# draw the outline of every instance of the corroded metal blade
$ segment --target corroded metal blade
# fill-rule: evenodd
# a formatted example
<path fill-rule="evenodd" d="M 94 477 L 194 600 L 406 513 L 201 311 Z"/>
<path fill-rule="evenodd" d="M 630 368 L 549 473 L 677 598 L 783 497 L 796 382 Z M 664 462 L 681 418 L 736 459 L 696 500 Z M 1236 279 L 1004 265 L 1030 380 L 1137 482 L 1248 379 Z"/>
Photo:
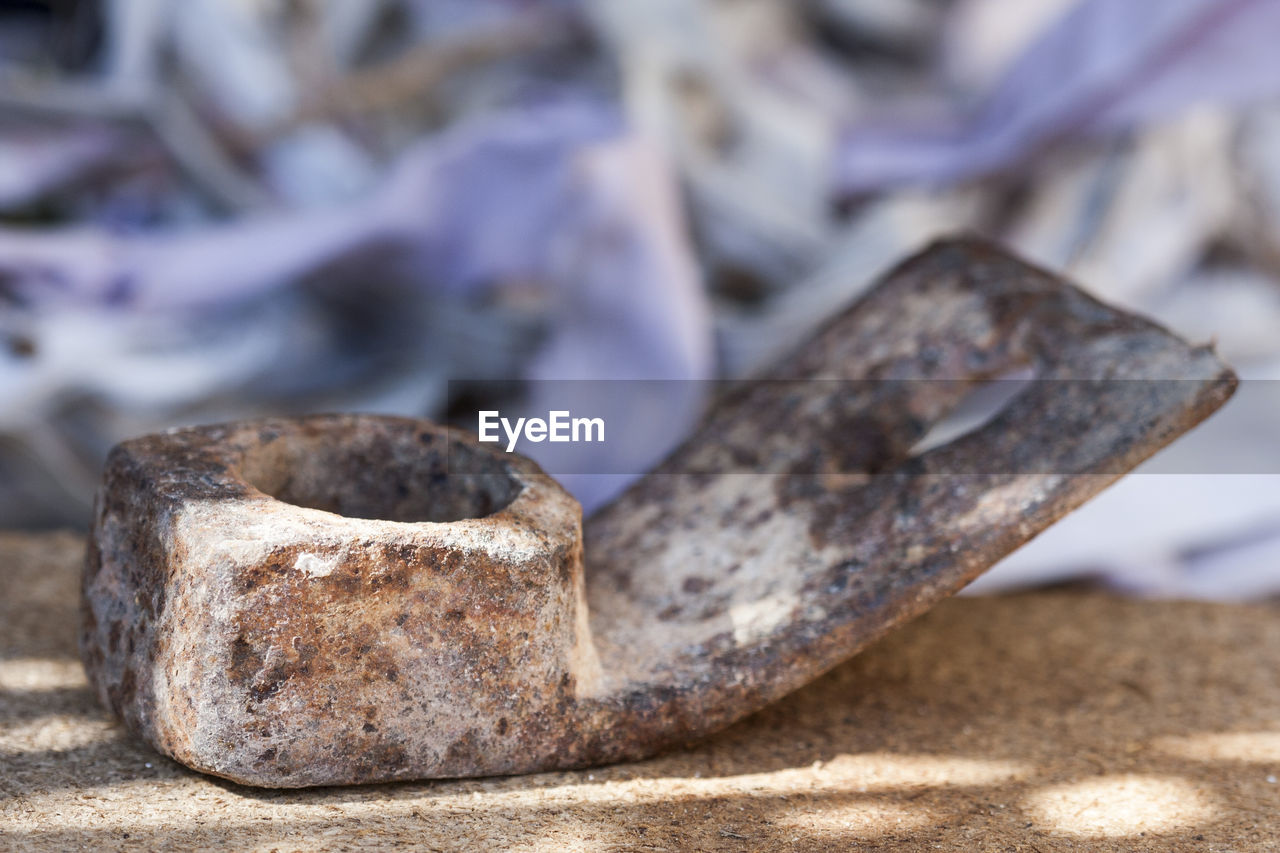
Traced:
<path fill-rule="evenodd" d="M 1103 304 L 1063 280 L 977 240 L 954 240 L 934 245 L 895 268 L 870 292 L 760 379 L 728 395 L 674 456 L 586 524 L 587 585 L 593 639 L 602 665 L 600 728 L 583 761 L 646 754 L 658 745 L 710 732 L 797 688 L 956 590 L 1216 410 L 1233 392 L 1237 379 L 1209 348 L 1190 346 L 1157 325 Z M 987 425 L 951 443 L 913 457 L 909 450 L 975 385 L 1019 367 L 1031 367 L 1036 378 Z"/>

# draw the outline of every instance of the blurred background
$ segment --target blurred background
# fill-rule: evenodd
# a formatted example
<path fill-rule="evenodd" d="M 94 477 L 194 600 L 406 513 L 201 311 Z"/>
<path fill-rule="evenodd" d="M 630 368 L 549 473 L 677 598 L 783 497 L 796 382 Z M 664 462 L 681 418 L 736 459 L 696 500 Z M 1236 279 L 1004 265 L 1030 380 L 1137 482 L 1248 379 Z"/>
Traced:
<path fill-rule="evenodd" d="M 1235 402 L 1185 442 L 1191 463 L 1134 475 L 998 567 L 976 586 L 989 590 L 1089 576 L 1139 594 L 1249 599 L 1280 593 L 1280 400 L 1280 236 L 1280 3 L 1264 0 L 388 0 L 0 0 L 0 528 L 84 527 L 104 454 L 119 439 L 171 426 L 269 414 L 358 410 L 449 419 L 500 379 L 535 399 L 542 379 L 709 379 L 748 376 L 858 294 L 890 265 L 941 234 L 976 231 L 1073 278 L 1106 300 L 1154 317 L 1196 343 L 1213 342 L 1246 380 Z M 589 510 L 615 494 L 627 478 L 581 476 L 567 482 Z M 659 433 L 631 448 L 642 466 L 663 456 L 671 441 Z M 663 416 L 687 429 L 705 401 L 689 397 Z"/>

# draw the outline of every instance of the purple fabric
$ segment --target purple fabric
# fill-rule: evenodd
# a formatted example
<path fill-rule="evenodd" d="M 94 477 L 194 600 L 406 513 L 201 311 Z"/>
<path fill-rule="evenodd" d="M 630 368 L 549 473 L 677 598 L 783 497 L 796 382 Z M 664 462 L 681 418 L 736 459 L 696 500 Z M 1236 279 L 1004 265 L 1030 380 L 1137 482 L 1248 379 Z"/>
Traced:
<path fill-rule="evenodd" d="M 835 184 L 840 195 L 865 193 L 901 184 L 949 184 L 1016 165 L 1040 144 L 1057 137 L 1114 130 L 1138 124 L 1203 101 L 1239 103 L 1280 95 L 1280 4 L 1274 0 L 1083 0 L 1015 62 L 1003 78 L 971 114 L 940 118 L 931 125 L 869 125 L 847 128 L 837 148 Z"/>
<path fill-rule="evenodd" d="M 0 129 L 0 210 L 12 208 L 31 202 L 119 156 L 127 140 L 126 135 L 98 125 L 78 125 L 70 128 L 35 130 L 8 128 Z"/>
<path fill-rule="evenodd" d="M 572 101 L 514 110 L 463 124 L 408 151 L 375 194 L 351 207 L 264 216 L 176 233 L 117 235 L 100 228 L 49 230 L 0 228 L 0 279 L 37 311 L 69 306 L 128 311 L 180 323 L 211 305 L 227 305 L 290 285 L 342 257 L 372 257 L 369 276 L 390 247 L 423 286 L 455 293 L 473 293 L 503 282 L 528 282 L 546 292 L 552 326 L 545 344 L 526 367 L 525 379 L 707 379 L 713 372 L 711 320 L 696 262 L 684 233 L 677 189 L 664 158 L 648 143 L 628 132 L 615 109 L 592 101 Z M 630 477 L 583 477 L 569 483 L 588 511 L 625 485 Z M 626 449 L 637 473 L 656 462 L 680 435 L 676 428 L 669 435 L 644 436 Z M 692 425 L 700 401 L 691 398 L 666 417 L 672 425 Z M 533 382 L 526 414 L 546 415 L 545 385 Z M 623 470 L 616 460 L 603 460 L 599 470 Z M 590 414 L 610 420 L 609 411 Z"/>
<path fill-rule="evenodd" d="M 615 110 L 598 104 L 574 102 L 514 111 L 463 125 L 410 150 L 391 171 L 379 191 L 352 206 L 249 217 L 219 226 L 119 235 L 98 227 L 43 229 L 0 227 L 0 277 L 34 306 L 95 303 L 146 312 L 181 310 L 245 299 L 287 284 L 335 259 L 371 245 L 398 244 L 415 251 L 424 283 L 458 292 L 505 277 L 537 275 L 545 261 L 552 234 L 582 225 L 562 220 L 560 212 L 575 193 L 570 170 L 574 154 L 585 146 L 619 136 L 624 130 Z"/>

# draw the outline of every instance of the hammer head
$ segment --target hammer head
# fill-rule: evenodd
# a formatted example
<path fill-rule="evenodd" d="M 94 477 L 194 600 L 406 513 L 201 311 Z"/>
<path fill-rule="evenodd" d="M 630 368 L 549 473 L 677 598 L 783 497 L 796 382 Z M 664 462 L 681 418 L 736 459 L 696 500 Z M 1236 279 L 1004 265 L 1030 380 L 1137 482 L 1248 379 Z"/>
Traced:
<path fill-rule="evenodd" d="M 714 731 L 807 682 L 956 589 L 1214 411 L 1231 395 L 1236 379 L 1213 355 L 982 243 L 942 243 L 909 260 L 767 375 L 723 397 L 681 449 L 587 523 L 585 586 L 581 508 L 533 463 L 425 422 L 365 415 L 286 419 L 181 430 L 126 442 L 111 454 L 98 500 L 84 580 L 83 657 L 101 699 L 156 748 L 192 767 L 248 784 L 282 787 L 548 770 L 640 757 Z M 975 385 L 1019 366 L 1037 376 L 994 420 L 952 442 L 920 452 L 916 443 Z"/>

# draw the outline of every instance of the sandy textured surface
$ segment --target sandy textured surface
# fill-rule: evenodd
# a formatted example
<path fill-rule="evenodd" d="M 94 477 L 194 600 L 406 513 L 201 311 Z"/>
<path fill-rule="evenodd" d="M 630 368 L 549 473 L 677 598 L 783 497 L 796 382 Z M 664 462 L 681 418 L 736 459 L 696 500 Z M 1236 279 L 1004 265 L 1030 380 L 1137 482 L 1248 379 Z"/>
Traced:
<path fill-rule="evenodd" d="M 275 793 L 242 788 L 189 772 L 132 741 L 98 709 L 80 670 L 74 639 L 81 542 L 75 536 L 0 535 L 0 849 L 387 849 L 758 849 L 1225 850 L 1274 850 L 1280 839 L 1280 614 L 1275 607 L 1148 603 L 1066 592 L 952 601 L 780 704 L 683 753 L 591 771 L 451 783 L 406 784 Z"/>

